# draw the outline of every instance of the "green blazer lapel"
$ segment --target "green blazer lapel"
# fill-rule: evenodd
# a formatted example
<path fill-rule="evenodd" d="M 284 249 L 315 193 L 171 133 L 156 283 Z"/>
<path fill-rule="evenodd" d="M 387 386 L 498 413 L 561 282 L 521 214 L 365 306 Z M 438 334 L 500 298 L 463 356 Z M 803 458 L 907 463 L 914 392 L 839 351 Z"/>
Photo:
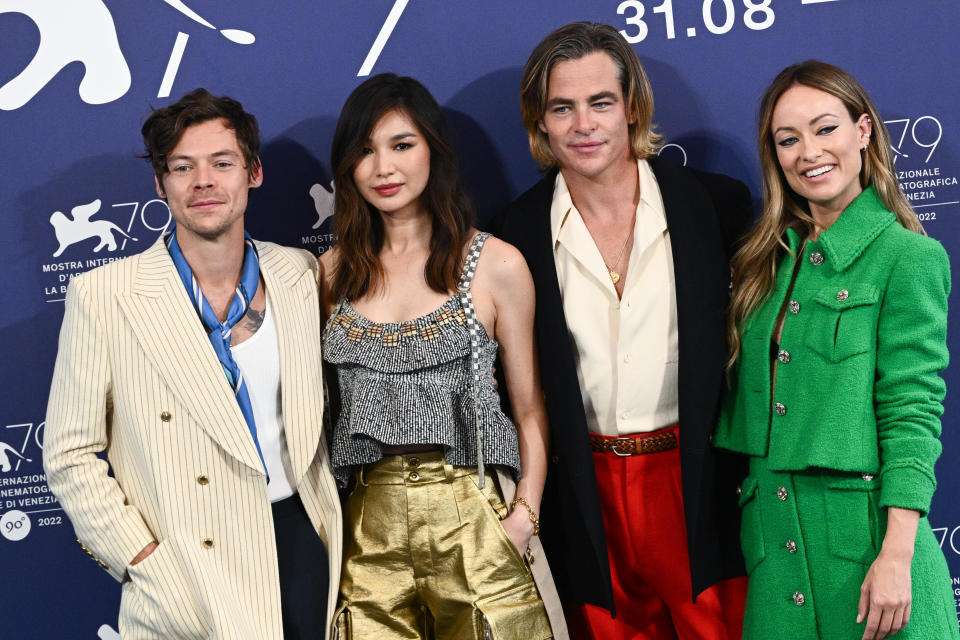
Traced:
<path fill-rule="evenodd" d="M 264 471 L 244 418 L 199 318 L 178 275 L 161 237 L 157 242 L 138 257 L 134 282 L 131 291 L 117 293 L 118 304 L 148 359 L 154 364 L 162 379 L 200 427 L 236 459 L 260 473 Z"/>
<path fill-rule="evenodd" d="M 323 413 L 323 392 L 321 346 L 320 305 L 315 271 L 287 258 L 286 250 L 273 245 L 257 242 L 261 271 L 270 300 L 278 335 L 280 370 L 281 402 L 286 441 L 295 480 L 298 485 L 320 449 L 321 426 Z"/>

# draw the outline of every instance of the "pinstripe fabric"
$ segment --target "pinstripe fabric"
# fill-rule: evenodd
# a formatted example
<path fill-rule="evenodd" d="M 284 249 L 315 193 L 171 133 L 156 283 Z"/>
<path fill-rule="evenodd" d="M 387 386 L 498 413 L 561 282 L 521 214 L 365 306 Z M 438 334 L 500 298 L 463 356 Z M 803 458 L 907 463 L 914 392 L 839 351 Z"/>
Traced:
<path fill-rule="evenodd" d="M 162 242 L 158 242 L 141 254 L 74 277 L 67 294 L 66 307 L 47 415 L 44 460 L 49 484 L 72 520 L 78 537 L 118 580 L 126 579 L 129 561 L 153 538 L 161 542 L 155 553 L 130 570 L 121 599 L 120 628 L 123 638 L 282 638 L 277 561 L 271 511 L 262 466 L 233 393 Z M 321 430 L 323 404 L 316 260 L 309 253 L 258 242 L 263 277 L 275 311 L 280 351 L 282 405 L 288 449 L 301 500 L 329 551 L 331 584 L 327 611 L 334 612 L 342 551 L 340 507 Z M 107 476 L 107 463 L 95 455 L 105 450 L 114 478 Z"/>

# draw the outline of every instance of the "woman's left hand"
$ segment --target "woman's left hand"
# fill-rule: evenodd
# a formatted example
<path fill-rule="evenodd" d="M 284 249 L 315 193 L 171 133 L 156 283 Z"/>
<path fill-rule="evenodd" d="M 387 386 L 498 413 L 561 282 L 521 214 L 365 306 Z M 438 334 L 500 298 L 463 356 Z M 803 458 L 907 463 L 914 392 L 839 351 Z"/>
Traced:
<path fill-rule="evenodd" d="M 511 512 L 501 523 L 521 557 L 524 557 L 531 538 L 533 534 L 533 524 L 530 520 L 526 508 L 520 507 Z"/>
<path fill-rule="evenodd" d="M 904 628 L 909 623 L 911 607 L 911 570 L 912 554 L 889 552 L 882 550 L 872 564 L 862 584 L 858 609 L 857 624 L 867 620 L 862 640 L 879 640 L 890 637 Z"/>

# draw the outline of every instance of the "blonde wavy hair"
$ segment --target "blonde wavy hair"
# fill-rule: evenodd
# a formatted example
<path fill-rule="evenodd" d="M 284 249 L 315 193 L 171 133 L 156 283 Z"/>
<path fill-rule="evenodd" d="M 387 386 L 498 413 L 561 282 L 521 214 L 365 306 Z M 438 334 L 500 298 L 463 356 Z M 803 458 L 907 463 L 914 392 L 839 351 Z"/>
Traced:
<path fill-rule="evenodd" d="M 527 133 L 532 156 L 543 167 L 555 167 L 559 163 L 550 148 L 547 136 L 538 126 L 545 113 L 550 73 L 557 62 L 581 59 L 591 53 L 600 51 L 609 55 L 616 65 L 628 116 L 636 116 L 635 122 L 629 125 L 630 145 L 634 158 L 643 159 L 655 156 L 663 138 L 654 131 L 652 120 L 654 108 L 653 93 L 649 80 L 635 52 L 616 29 L 606 24 L 587 22 L 575 22 L 560 27 L 545 37 L 536 47 L 525 64 L 522 74 L 520 95 L 522 120 Z"/>
<path fill-rule="evenodd" d="M 790 189 L 778 160 L 771 129 L 774 108 L 782 95 L 793 86 L 802 85 L 828 93 L 841 101 L 854 122 L 864 113 L 872 120 L 872 134 L 862 155 L 863 163 L 860 175 L 860 185 L 864 189 L 872 185 L 886 208 L 895 214 L 898 222 L 907 229 L 925 234 L 909 202 L 900 190 L 895 173 L 889 134 L 873 102 L 857 80 L 840 68 L 818 60 L 809 60 L 788 67 L 778 74 L 762 97 L 758 121 L 758 141 L 763 178 L 764 204 L 760 219 L 747 235 L 733 259 L 733 291 L 728 322 L 728 370 L 736 361 L 741 347 L 740 332 L 747 316 L 768 298 L 773 287 L 778 263 L 786 252 L 792 254 L 784 239 L 785 230 L 792 227 L 804 238 L 815 229 L 807 201 Z"/>

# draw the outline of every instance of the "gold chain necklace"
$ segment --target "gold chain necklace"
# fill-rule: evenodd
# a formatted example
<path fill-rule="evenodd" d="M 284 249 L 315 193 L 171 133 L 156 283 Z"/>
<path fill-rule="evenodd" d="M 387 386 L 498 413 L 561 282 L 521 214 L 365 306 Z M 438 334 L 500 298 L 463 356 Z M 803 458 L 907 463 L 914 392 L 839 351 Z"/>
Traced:
<path fill-rule="evenodd" d="M 618 267 L 622 258 L 624 251 L 630 238 L 632 237 L 634 230 L 636 212 L 635 210 L 630 225 L 614 264 L 611 268 L 605 261 L 605 265 L 608 270 L 612 282 L 615 286 L 620 281 L 621 277 L 620 273 L 616 270 Z"/>

